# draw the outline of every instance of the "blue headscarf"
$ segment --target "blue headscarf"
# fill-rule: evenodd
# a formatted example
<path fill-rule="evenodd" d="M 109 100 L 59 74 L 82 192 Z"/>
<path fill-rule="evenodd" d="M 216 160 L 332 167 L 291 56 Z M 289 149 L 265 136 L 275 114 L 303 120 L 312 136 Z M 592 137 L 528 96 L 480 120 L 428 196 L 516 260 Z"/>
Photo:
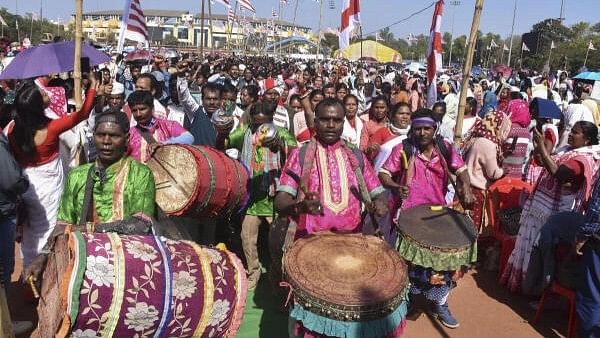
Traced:
<path fill-rule="evenodd" d="M 496 110 L 497 106 L 497 97 L 494 92 L 488 90 L 484 94 L 483 98 L 483 102 L 481 110 L 478 112 L 478 116 L 481 118 L 485 117 L 489 111 L 493 111 Z"/>

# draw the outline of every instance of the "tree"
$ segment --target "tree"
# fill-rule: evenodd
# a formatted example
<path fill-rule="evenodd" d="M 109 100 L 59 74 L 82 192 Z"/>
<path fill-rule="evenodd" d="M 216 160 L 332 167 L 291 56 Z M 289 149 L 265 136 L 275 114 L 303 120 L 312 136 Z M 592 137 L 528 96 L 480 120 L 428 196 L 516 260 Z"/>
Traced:
<path fill-rule="evenodd" d="M 179 43 L 178 39 L 174 36 L 170 34 L 163 37 L 162 44 L 164 46 L 177 46 Z"/>
<path fill-rule="evenodd" d="M 389 27 L 385 27 L 379 31 L 379 36 L 382 41 L 387 45 L 394 41 L 394 34 L 391 32 Z"/>
<path fill-rule="evenodd" d="M 326 32 L 323 36 L 321 43 L 329 49 L 329 50 L 334 51 L 339 49 L 339 39 L 338 35 L 332 33 Z"/>

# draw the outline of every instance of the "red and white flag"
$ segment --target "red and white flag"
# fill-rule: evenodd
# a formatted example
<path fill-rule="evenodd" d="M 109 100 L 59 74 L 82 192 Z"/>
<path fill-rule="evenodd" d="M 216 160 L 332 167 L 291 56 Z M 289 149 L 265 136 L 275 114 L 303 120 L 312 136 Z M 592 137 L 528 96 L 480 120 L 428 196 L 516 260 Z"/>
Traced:
<path fill-rule="evenodd" d="M 276 18 L 278 17 L 278 13 L 276 9 L 274 8 L 272 8 L 272 17 Z"/>
<path fill-rule="evenodd" d="M 123 52 L 124 41 L 126 38 L 134 41 L 147 43 L 148 39 L 148 31 L 146 25 L 146 21 L 139 0 L 125 0 L 125 8 L 123 12 L 122 21 L 117 50 L 117 54 Z"/>
<path fill-rule="evenodd" d="M 228 0 L 212 0 L 210 1 L 214 4 L 216 2 L 220 3 L 225 6 L 228 7 L 230 7 L 230 1 Z"/>
<path fill-rule="evenodd" d="M 344 5 L 341 16 L 341 22 L 339 40 L 339 50 L 342 51 L 350 45 L 350 38 L 353 32 L 356 28 L 360 26 L 360 7 L 359 0 L 344 0 Z"/>
<path fill-rule="evenodd" d="M 256 10 L 254 6 L 252 5 L 251 0 L 238 0 L 238 1 L 240 8 L 240 9 L 244 10 L 244 9 L 254 13 L 256 13 Z"/>
<path fill-rule="evenodd" d="M 435 7 L 432 20 L 427 57 L 427 77 L 428 81 L 427 106 L 430 107 L 437 101 L 437 71 L 442 69 L 442 45 L 441 22 L 443 11 L 443 0 L 438 0 Z"/>
<path fill-rule="evenodd" d="M 227 19 L 228 17 L 228 22 L 231 23 L 235 22 L 235 15 L 234 11 L 230 6 L 228 9 L 228 14 Z"/>
<path fill-rule="evenodd" d="M 524 42 L 522 44 L 522 51 L 526 51 L 529 52 L 530 50 Z"/>
<path fill-rule="evenodd" d="M 588 49 L 591 50 L 596 50 L 596 49 L 592 43 L 592 41 L 590 41 L 588 45 Z"/>

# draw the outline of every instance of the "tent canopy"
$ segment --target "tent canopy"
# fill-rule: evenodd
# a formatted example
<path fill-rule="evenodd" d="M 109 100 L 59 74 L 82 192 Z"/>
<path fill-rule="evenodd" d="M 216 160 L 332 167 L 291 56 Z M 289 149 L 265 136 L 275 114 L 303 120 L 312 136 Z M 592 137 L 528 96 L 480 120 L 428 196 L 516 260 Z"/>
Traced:
<path fill-rule="evenodd" d="M 352 61 L 358 60 L 362 57 L 366 57 L 375 59 L 379 62 L 383 63 L 388 62 L 401 62 L 402 60 L 401 54 L 395 50 L 375 41 L 369 40 L 364 40 L 362 43 L 362 56 L 361 53 L 361 42 L 357 42 L 352 44 L 342 51 L 342 57 Z"/>

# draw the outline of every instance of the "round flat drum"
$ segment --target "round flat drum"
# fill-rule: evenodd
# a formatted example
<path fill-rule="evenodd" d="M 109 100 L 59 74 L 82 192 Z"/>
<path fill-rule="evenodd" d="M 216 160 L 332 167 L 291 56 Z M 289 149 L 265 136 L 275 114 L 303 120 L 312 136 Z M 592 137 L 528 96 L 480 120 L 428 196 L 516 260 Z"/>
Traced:
<path fill-rule="evenodd" d="M 296 301 L 301 301 L 302 305 L 315 308 L 316 304 L 327 312 L 329 308 L 355 311 L 352 313 L 361 313 L 361 318 L 365 319 L 364 311 L 382 314 L 381 313 L 395 309 L 402 300 L 403 292 L 408 284 L 406 264 L 394 249 L 378 238 L 359 234 L 344 234 L 324 233 L 297 240 L 289 251 L 285 254 L 283 262 L 286 278 L 293 288 Z"/>

